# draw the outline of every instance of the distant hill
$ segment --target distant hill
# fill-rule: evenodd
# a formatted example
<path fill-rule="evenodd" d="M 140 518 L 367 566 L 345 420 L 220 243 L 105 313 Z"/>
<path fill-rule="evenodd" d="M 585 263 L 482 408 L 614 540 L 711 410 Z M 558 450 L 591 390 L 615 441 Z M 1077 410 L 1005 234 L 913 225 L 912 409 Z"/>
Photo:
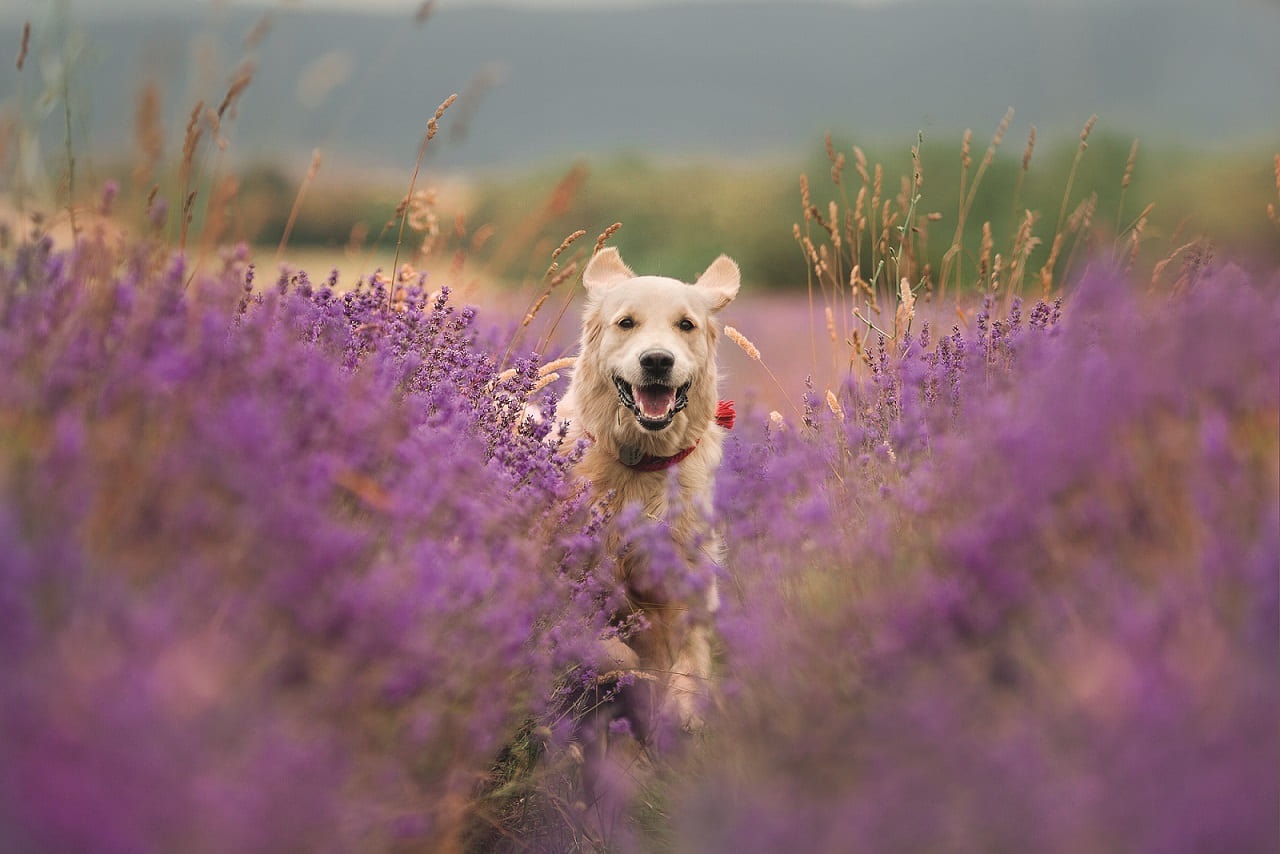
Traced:
<path fill-rule="evenodd" d="M 465 94 L 443 122 L 437 161 L 457 168 L 516 167 L 623 149 L 661 157 L 693 155 L 741 158 L 802 152 L 829 128 L 862 140 L 909 139 L 918 128 L 936 138 L 973 126 L 982 146 L 1008 105 L 1018 109 L 1018 123 L 1067 140 L 1093 112 L 1105 130 L 1207 146 L 1280 139 L 1280 6 L 1264 1 L 1145 0 L 1090 6 L 1004 2 L 955 3 L 921 1 L 868 8 L 804 3 L 693 5 L 629 11 L 523 11 L 506 8 L 441 10 L 420 26 L 399 16 L 273 11 L 270 30 L 255 50 L 244 45 L 262 14 L 239 7 L 204 13 L 135 14 L 71 22 L 85 39 L 71 76 L 78 144 L 100 156 L 131 148 L 137 92 L 146 78 L 161 83 L 169 139 L 177 141 L 196 98 L 217 104 L 239 59 L 253 54 L 257 68 L 240 104 L 231 151 L 239 160 L 270 160 L 303 168 L 313 147 L 324 148 L 328 167 L 403 167 L 412 163 L 429 114 L 451 91 Z M 29 111 L 36 110 L 40 62 L 32 59 L 23 82 Z M 0 98 L 16 92 L 13 62 L 6 58 L 0 73 Z M 21 21 L 0 21 L 0 44 L 17 46 Z M 44 120 L 50 145 L 63 139 L 59 113 Z M 37 21 L 37 42 L 51 28 Z"/>

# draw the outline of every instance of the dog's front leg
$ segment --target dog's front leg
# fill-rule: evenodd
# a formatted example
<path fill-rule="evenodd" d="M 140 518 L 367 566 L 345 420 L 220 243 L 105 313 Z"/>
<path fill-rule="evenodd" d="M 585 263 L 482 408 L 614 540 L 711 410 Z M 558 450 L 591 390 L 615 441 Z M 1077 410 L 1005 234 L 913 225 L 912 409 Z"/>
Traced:
<path fill-rule="evenodd" d="M 700 731 L 705 723 L 704 712 L 709 695 L 712 662 L 710 626 L 700 621 L 688 627 L 684 634 L 683 643 L 672 664 L 663 705 L 663 717 L 678 721 L 683 731 L 693 733 Z"/>

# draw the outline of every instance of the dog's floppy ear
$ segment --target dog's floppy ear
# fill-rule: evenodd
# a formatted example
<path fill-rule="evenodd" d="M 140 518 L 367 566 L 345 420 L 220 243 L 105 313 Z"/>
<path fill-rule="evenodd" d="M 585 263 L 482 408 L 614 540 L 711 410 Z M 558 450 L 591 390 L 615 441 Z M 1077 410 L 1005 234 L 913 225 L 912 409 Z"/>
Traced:
<path fill-rule="evenodd" d="M 611 246 L 600 250 L 590 260 L 583 272 L 583 284 L 588 292 L 610 288 L 622 281 L 634 277 L 633 271 L 624 264 L 617 250 Z"/>
<path fill-rule="evenodd" d="M 694 286 L 706 289 L 713 299 L 713 310 L 721 309 L 735 298 L 740 286 L 740 270 L 736 263 L 727 256 L 722 254 L 697 279 Z"/>

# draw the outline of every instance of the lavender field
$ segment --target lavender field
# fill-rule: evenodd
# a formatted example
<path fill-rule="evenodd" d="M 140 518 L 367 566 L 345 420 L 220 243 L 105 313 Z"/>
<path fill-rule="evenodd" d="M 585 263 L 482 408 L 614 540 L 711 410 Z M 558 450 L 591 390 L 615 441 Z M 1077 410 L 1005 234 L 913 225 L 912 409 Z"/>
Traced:
<path fill-rule="evenodd" d="M 1130 199 L 1103 215 L 1095 192 L 1074 183 L 1094 120 L 1086 124 L 1051 209 L 1024 207 L 1034 130 L 1011 188 L 982 186 L 1011 118 L 1006 115 L 985 155 L 960 141 L 955 204 L 935 207 L 918 137 L 902 178 L 827 138 L 824 179 L 801 177 L 794 204 L 795 289 L 743 293 L 724 314 L 722 393 L 739 407 L 715 490 L 715 516 L 728 548 L 723 564 L 686 565 L 659 522 L 627 512 L 610 519 L 581 489 L 551 413 L 566 386 L 584 260 L 629 228 L 549 233 L 562 222 L 547 215 L 496 251 L 505 267 L 535 269 L 515 291 L 477 280 L 479 225 L 444 227 L 422 164 L 452 100 L 436 111 L 375 252 L 358 273 L 288 264 L 288 229 L 275 246 L 243 242 L 219 210 L 253 203 L 216 175 L 218 124 L 193 111 L 181 161 L 136 183 L 129 176 L 6 203 L 0 253 L 0 850 L 17 852 L 634 851 L 1275 852 L 1280 846 L 1280 278 L 1273 245 L 1227 257 Z M 603 531 L 610 525 L 682 585 L 719 584 L 715 677 L 703 732 L 657 732 L 596 801 L 583 792 L 582 695 L 599 677 L 589 663 L 622 598 Z M 1280 242 L 1280 154 L 1262 165 L 1269 208 L 1237 212 Z M 995 229 L 978 213 L 988 192 L 1017 215 Z M 1115 182 L 1128 189 L 1138 145 Z"/>
<path fill-rule="evenodd" d="M 2 495 L 2 834 L 9 850 L 192 850 L 563 849 L 591 842 L 578 829 L 568 722 L 556 699 L 604 622 L 612 591 L 590 513 L 524 402 L 551 405 L 531 355 L 498 374 L 499 343 L 475 314 L 413 284 L 398 290 L 289 276 L 259 287 L 242 256 L 193 277 L 167 248 L 84 239 L 62 251 L 42 239 L 12 247 L 3 263 Z M 854 838 L 882 850 L 1269 850 L 1277 840 L 1277 414 L 1280 410 L 1280 314 L 1274 289 L 1224 264 L 1181 295 L 1135 296 L 1125 282 L 1102 275 L 1077 283 L 1061 306 L 1014 304 L 1005 317 L 981 313 L 972 332 L 926 327 L 875 349 L 870 369 L 826 400 L 806 393 L 800 414 L 749 412 L 731 442 L 716 501 L 727 540 L 717 702 L 705 739 L 661 750 L 662 775 L 637 797 L 637 823 L 605 844 L 664 843 L 678 850 L 842 850 Z M 743 328 L 768 321 L 739 310 Z"/>

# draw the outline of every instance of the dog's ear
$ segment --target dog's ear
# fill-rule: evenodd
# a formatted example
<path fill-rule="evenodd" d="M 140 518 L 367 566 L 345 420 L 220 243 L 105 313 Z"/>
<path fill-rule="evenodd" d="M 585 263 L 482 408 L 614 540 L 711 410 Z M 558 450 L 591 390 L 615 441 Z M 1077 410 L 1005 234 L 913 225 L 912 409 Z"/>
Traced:
<path fill-rule="evenodd" d="M 697 279 L 694 286 L 706 289 L 713 299 L 713 310 L 719 310 L 732 301 L 738 292 L 740 285 L 740 270 L 736 263 L 725 255 L 720 255 Z"/>
<path fill-rule="evenodd" d="M 632 278 L 636 275 L 623 262 L 617 250 L 611 246 L 600 250 L 590 260 L 583 272 L 583 284 L 588 292 L 607 289 L 626 279 Z"/>

